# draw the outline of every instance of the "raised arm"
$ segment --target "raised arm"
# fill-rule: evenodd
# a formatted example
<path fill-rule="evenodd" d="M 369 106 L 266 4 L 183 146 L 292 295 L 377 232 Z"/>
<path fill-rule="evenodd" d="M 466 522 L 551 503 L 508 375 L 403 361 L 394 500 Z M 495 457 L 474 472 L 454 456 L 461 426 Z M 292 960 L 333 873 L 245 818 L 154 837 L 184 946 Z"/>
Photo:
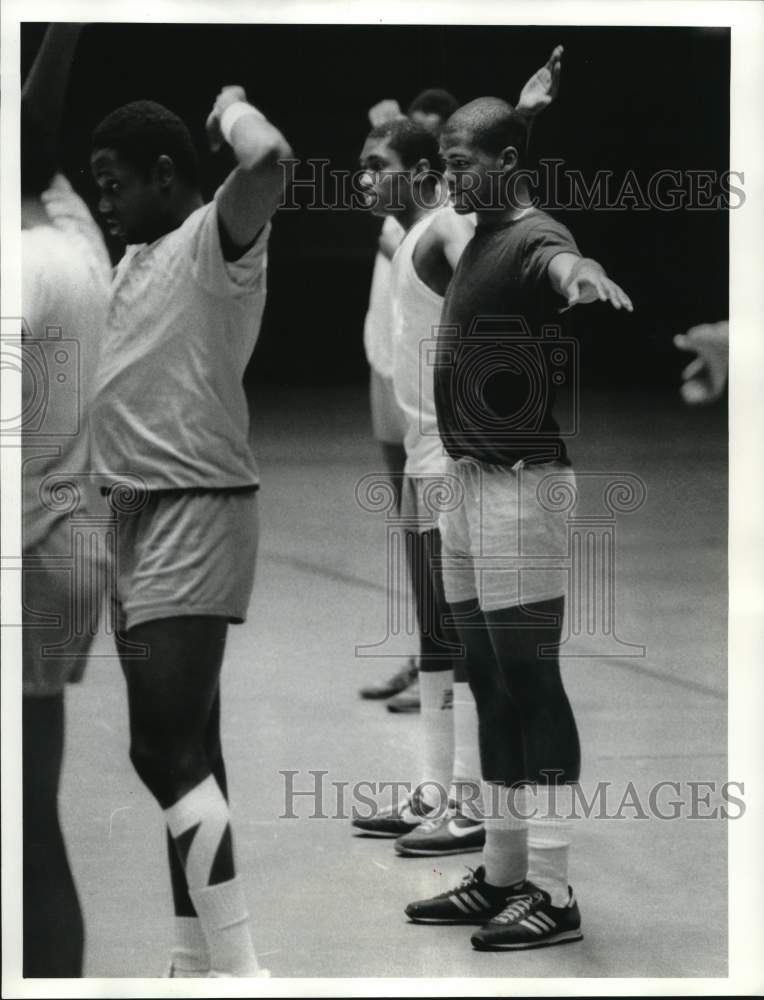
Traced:
<path fill-rule="evenodd" d="M 578 304 L 596 301 L 608 301 L 617 309 L 625 308 L 629 312 L 633 311 L 631 300 L 619 286 L 609 278 L 603 268 L 597 261 L 568 252 L 561 252 L 553 257 L 548 266 L 548 275 L 554 290 L 567 299 L 566 309 Z"/>
<path fill-rule="evenodd" d="M 396 119 L 401 117 L 405 117 L 397 101 L 393 99 L 384 99 L 368 109 L 368 117 L 370 124 L 374 127 Z"/>
<path fill-rule="evenodd" d="M 247 102 L 244 89 L 238 86 L 223 87 L 207 120 L 207 131 L 213 151 L 226 140 L 233 150 L 238 165 L 226 179 L 217 198 L 220 223 L 233 245 L 240 248 L 249 246 L 275 211 L 282 197 L 288 179 L 280 161 L 292 158 L 292 150 L 285 138 L 259 111 Z"/>
<path fill-rule="evenodd" d="M 551 54 L 546 64 L 534 73 L 524 86 L 518 99 L 516 110 L 527 118 L 532 119 L 548 107 L 557 96 L 560 78 L 563 46 L 558 45 Z"/>

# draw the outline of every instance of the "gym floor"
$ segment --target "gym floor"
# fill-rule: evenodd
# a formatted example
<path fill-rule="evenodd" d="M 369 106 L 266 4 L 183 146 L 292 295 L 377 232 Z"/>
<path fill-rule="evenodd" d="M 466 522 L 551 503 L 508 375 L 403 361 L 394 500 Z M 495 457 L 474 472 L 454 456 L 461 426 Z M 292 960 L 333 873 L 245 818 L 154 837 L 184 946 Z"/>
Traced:
<path fill-rule="evenodd" d="M 714 977 L 727 974 L 727 830 L 719 818 L 691 819 L 691 781 L 726 781 L 726 550 L 727 434 L 723 409 L 690 410 L 672 393 L 589 393 L 583 402 L 582 433 L 570 448 L 578 472 L 633 473 L 647 486 L 646 501 L 635 513 L 619 515 L 616 524 L 616 630 L 621 642 L 645 646 L 645 655 L 568 658 L 562 667 L 582 739 L 584 789 L 606 782 L 608 821 L 595 815 L 577 822 L 570 876 L 582 909 L 583 942 L 522 953 L 476 953 L 469 945 L 469 928 L 411 925 L 402 914 L 405 903 L 449 888 L 480 855 L 411 859 L 397 858 L 390 841 L 352 836 L 349 818 L 338 817 L 336 782 L 346 782 L 345 813 L 353 804 L 351 788 L 358 781 L 412 780 L 419 715 L 392 716 L 381 703 L 359 700 L 358 687 L 393 672 L 416 647 L 416 636 L 399 636 L 381 658 L 357 655 L 356 648 L 382 641 L 386 634 L 385 520 L 359 506 L 354 489 L 361 477 L 381 468 L 370 428 L 365 387 L 255 391 L 253 435 L 262 473 L 260 554 L 249 620 L 231 631 L 222 681 L 224 746 L 229 772 L 238 864 L 246 881 L 259 955 L 275 977 Z M 124 686 L 109 636 L 96 641 L 85 682 L 68 691 L 67 751 L 62 788 L 62 818 L 86 920 L 86 976 L 145 977 L 162 975 L 170 945 L 171 908 L 161 814 L 129 766 Z M 295 790 L 313 788 L 312 771 L 323 771 L 324 818 L 314 818 L 310 797 L 297 798 L 289 820 L 285 771 L 296 771 Z M 679 782 L 679 794 L 663 785 L 659 806 L 669 816 L 671 798 L 682 800 L 680 817 L 667 821 L 621 804 L 628 795 L 649 812 L 649 791 L 660 782 Z M 707 817 L 720 797 L 700 788 L 695 814 Z"/>

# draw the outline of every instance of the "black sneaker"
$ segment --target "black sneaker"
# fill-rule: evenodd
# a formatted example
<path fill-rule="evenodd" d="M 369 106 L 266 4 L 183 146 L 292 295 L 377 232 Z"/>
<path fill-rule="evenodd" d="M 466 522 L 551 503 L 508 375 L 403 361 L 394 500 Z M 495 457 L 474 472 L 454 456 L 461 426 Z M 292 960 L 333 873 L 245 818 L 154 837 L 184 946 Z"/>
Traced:
<path fill-rule="evenodd" d="M 455 803 L 449 803 L 449 810 L 445 815 L 426 820 L 410 832 L 398 838 L 394 846 L 397 853 L 404 856 L 442 856 L 477 851 L 483 848 L 485 840 L 484 823 L 466 816 Z"/>
<path fill-rule="evenodd" d="M 502 911 L 513 897 L 528 892 L 529 883 L 521 882 L 509 887 L 497 887 L 486 882 L 484 866 L 480 866 L 475 870 L 469 869 L 470 874 L 455 888 L 425 900 L 413 902 L 406 907 L 405 913 L 412 922 L 442 924 L 483 924 Z"/>
<path fill-rule="evenodd" d="M 549 894 L 531 883 L 526 883 L 527 893 L 513 898 L 504 909 L 473 934 L 471 940 L 473 947 L 478 950 L 505 950 L 534 948 L 579 940 L 583 937 L 580 927 L 580 913 L 572 890 L 569 886 L 569 900 L 563 907 L 552 907 Z"/>
<path fill-rule="evenodd" d="M 413 830 L 436 811 L 436 807 L 426 803 L 417 788 L 410 796 L 381 810 L 375 815 L 368 818 L 356 818 L 352 820 L 352 826 L 357 830 L 369 836 L 386 837 L 398 837 Z"/>
<path fill-rule="evenodd" d="M 416 659 L 411 656 L 405 666 L 395 674 L 384 681 L 366 686 L 358 691 L 362 699 L 386 699 L 398 694 L 410 686 L 417 679 L 418 669 Z"/>

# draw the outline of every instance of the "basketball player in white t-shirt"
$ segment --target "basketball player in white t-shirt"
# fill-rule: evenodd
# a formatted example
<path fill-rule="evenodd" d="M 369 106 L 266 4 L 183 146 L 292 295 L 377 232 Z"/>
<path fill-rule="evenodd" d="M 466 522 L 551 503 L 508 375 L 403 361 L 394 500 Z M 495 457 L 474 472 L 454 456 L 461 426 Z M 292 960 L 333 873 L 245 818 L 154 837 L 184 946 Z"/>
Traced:
<path fill-rule="evenodd" d="M 185 125 L 168 109 L 146 100 L 119 107 L 98 125 L 92 139 L 91 171 L 100 190 L 99 208 L 111 232 L 122 237 L 129 247 L 117 267 L 91 408 L 96 469 L 117 483 L 124 472 L 141 479 L 144 487 L 130 510 L 115 489 L 112 502 L 119 513 L 117 587 L 122 634 L 132 648 L 145 647 L 145 659 L 121 654 L 129 702 L 132 764 L 164 812 L 168 830 L 176 918 L 172 976 L 259 975 L 242 882 L 235 869 L 225 773 L 219 738 L 219 677 L 229 623 L 244 621 L 252 588 L 257 540 L 257 470 L 248 440 L 249 415 L 242 379 L 258 336 L 265 299 L 266 251 L 271 218 L 283 194 L 285 175 L 280 162 L 292 152 L 283 136 L 247 99 L 241 87 L 223 88 L 206 123 L 213 148 L 228 142 L 238 164 L 207 205 L 201 197 L 193 142 Z"/>

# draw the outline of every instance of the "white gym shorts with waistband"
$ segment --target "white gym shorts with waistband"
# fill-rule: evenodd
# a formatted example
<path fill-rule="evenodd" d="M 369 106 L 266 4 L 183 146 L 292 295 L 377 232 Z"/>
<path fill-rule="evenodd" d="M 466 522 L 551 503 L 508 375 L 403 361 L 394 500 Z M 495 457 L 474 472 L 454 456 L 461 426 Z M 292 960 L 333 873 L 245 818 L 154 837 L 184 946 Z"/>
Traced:
<path fill-rule="evenodd" d="M 563 596 L 567 588 L 569 504 L 557 502 L 564 496 L 570 497 L 575 489 L 575 474 L 569 466 L 557 463 L 524 466 L 521 462 L 512 468 L 490 465 L 472 459 L 462 458 L 447 462 L 446 475 L 454 477 L 458 499 L 450 510 L 441 513 L 439 524 L 442 541 L 443 573 L 446 598 L 449 605 L 477 599 L 483 611 L 493 611 Z"/>

